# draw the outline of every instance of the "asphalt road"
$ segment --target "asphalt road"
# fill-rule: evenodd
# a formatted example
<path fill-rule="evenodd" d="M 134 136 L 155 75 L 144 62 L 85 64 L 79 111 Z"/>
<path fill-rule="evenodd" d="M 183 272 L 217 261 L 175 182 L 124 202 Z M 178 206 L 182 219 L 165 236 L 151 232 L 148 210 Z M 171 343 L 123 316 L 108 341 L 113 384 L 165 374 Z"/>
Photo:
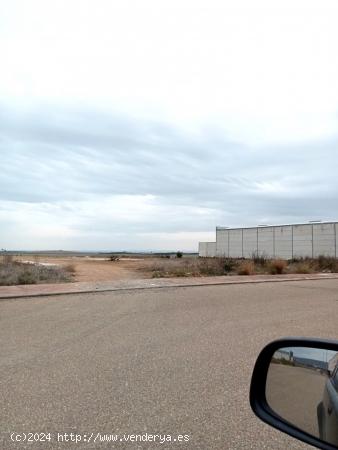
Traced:
<path fill-rule="evenodd" d="M 280 336 L 296 335 L 338 338 L 338 280 L 327 280 L 260 284 L 175 288 L 10 300 L 0 301 L 0 449 L 28 449 L 177 449 L 299 449 L 310 448 L 264 425 L 252 414 L 248 402 L 248 391 L 252 368 L 258 352 L 265 343 Z M 146 442 L 93 443 L 92 439 L 99 434 L 138 434 L 144 437 L 157 434 L 177 439 L 178 434 L 188 436 L 188 442 Z M 33 443 L 12 442 L 10 436 L 23 440 L 23 433 L 50 433 L 51 442 Z M 61 442 L 64 433 L 78 433 L 82 442 Z M 42 439 L 50 436 L 41 434 L 27 437 Z"/>

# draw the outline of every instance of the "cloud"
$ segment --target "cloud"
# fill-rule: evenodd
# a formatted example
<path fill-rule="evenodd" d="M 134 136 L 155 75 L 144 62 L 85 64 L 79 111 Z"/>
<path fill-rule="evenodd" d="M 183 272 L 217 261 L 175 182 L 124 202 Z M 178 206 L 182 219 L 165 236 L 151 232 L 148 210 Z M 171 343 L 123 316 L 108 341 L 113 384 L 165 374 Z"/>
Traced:
<path fill-rule="evenodd" d="M 338 134 L 338 67 L 336 53 L 338 8 L 334 1 L 305 0 L 276 2 L 273 7 L 268 0 L 259 0 L 259 6 L 247 0 L 199 2 L 173 1 L 165 7 L 152 0 L 143 2 L 103 0 L 99 8 L 89 1 L 59 1 L 52 5 L 40 0 L 13 0 L 4 6 L 0 19 L 0 47 L 3 69 L 0 74 L 0 246 L 11 248 L 120 248 L 133 249 L 166 248 L 197 249 L 197 241 L 207 237 L 211 240 L 216 225 L 235 226 L 335 218 L 338 187 L 336 169 Z"/>
<path fill-rule="evenodd" d="M 50 110 L 41 106 L 33 111 L 19 112 L 2 109 L 0 125 L 1 176 L 0 183 L 0 215 L 3 247 L 52 247 L 104 249 L 124 245 L 130 249 L 145 249 L 160 242 L 150 236 L 167 236 L 162 247 L 169 248 L 175 241 L 183 250 L 194 249 L 176 239 L 190 233 L 210 234 L 216 225 L 248 225 L 263 222 L 273 223 L 314 219 L 314 215 L 324 219 L 331 218 L 337 198 L 337 183 L 333 164 L 337 140 L 290 146 L 252 147 L 229 140 L 223 130 L 210 128 L 191 133 L 176 128 L 171 124 L 120 116 L 103 111 L 68 108 Z"/>

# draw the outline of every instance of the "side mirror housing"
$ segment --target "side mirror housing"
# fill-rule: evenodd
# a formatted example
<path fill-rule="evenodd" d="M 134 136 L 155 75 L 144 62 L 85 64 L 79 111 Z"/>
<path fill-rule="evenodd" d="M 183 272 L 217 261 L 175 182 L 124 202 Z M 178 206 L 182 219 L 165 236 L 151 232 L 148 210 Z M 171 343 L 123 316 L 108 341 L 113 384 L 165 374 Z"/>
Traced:
<path fill-rule="evenodd" d="M 338 342 L 334 341 L 306 338 L 285 338 L 270 343 L 262 350 L 258 357 L 253 371 L 250 390 L 250 404 L 253 411 L 262 421 L 306 443 L 325 450 L 338 450 Z"/>

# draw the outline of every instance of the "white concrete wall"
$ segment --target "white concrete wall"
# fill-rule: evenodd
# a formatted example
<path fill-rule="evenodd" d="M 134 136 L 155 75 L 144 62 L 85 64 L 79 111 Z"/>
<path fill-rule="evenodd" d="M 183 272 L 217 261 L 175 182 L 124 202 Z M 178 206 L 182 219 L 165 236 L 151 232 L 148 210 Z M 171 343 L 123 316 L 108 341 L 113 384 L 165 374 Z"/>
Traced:
<path fill-rule="evenodd" d="M 216 229 L 216 255 L 222 257 L 227 257 L 228 255 L 228 230 L 226 229 Z"/>
<path fill-rule="evenodd" d="M 199 256 L 204 257 L 215 257 L 216 255 L 216 242 L 199 242 Z"/>
<path fill-rule="evenodd" d="M 232 257 L 236 258 L 241 257 L 243 256 L 242 245 L 242 229 L 230 229 L 228 230 L 229 234 L 229 256 Z"/>
<path fill-rule="evenodd" d="M 330 256 L 335 256 L 335 224 L 326 224 L 313 224 L 313 256 L 317 257 L 321 255 Z"/>
<path fill-rule="evenodd" d="M 275 258 L 290 259 L 292 258 L 292 226 L 276 226 L 275 229 Z"/>
<path fill-rule="evenodd" d="M 293 257 L 312 257 L 312 224 L 308 224 L 304 225 L 292 225 L 293 233 Z"/>
<path fill-rule="evenodd" d="M 257 228 L 249 228 L 247 229 L 243 229 L 243 256 L 246 258 L 251 258 L 253 255 L 257 253 Z"/>
<path fill-rule="evenodd" d="M 199 245 L 199 255 L 212 257 L 214 256 L 239 258 L 243 257 L 247 258 L 251 258 L 253 254 L 264 255 L 269 258 L 277 258 L 290 259 L 294 257 L 317 257 L 321 255 L 338 257 L 338 223 L 310 223 L 308 224 L 301 224 L 278 226 L 230 229 L 216 229 L 216 242 L 201 242 Z"/>
<path fill-rule="evenodd" d="M 210 257 L 215 257 L 216 255 L 216 242 L 208 242 L 207 245 L 207 256 Z"/>
<path fill-rule="evenodd" d="M 274 238 L 274 234 L 273 236 L 274 231 L 272 227 L 258 227 L 258 247 L 257 252 L 259 255 L 263 255 L 269 257 L 273 257 L 274 253 L 274 244 L 273 242 Z"/>
<path fill-rule="evenodd" d="M 206 257 L 207 253 L 207 247 L 206 242 L 199 242 L 199 248 L 198 252 L 200 257 Z"/>

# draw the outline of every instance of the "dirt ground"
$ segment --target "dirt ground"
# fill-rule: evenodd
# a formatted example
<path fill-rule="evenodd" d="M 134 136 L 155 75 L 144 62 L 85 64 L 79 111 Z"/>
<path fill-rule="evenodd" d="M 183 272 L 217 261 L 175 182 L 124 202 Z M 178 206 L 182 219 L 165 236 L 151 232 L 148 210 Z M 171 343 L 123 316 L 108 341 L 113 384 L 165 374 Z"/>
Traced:
<path fill-rule="evenodd" d="M 122 258 L 117 261 L 111 261 L 106 258 L 78 257 L 60 257 L 38 256 L 30 257 L 16 257 L 15 260 L 28 261 L 43 264 L 55 264 L 65 266 L 71 264 L 74 268 L 74 276 L 73 281 L 100 281 L 121 280 L 132 279 L 149 278 L 149 271 L 147 274 L 142 268 L 147 263 L 141 258 Z"/>
<path fill-rule="evenodd" d="M 225 261 L 220 258 L 198 258 L 192 255 L 180 258 L 152 255 L 138 255 L 128 254 L 121 256 L 115 261 L 111 261 L 107 255 L 45 254 L 32 254 L 13 255 L 14 260 L 30 263 L 51 265 L 66 266 L 66 272 L 72 274 L 72 282 L 107 282 L 143 279 L 186 277 L 205 277 L 225 275 L 238 276 L 268 276 L 279 277 L 278 273 L 273 275 L 268 262 L 263 266 L 256 264 L 249 260 Z M 285 274 L 305 274 L 310 273 L 306 264 L 302 263 L 306 270 L 285 270 Z M 317 270 L 317 272 L 329 274 L 333 271 L 325 271 Z"/>

